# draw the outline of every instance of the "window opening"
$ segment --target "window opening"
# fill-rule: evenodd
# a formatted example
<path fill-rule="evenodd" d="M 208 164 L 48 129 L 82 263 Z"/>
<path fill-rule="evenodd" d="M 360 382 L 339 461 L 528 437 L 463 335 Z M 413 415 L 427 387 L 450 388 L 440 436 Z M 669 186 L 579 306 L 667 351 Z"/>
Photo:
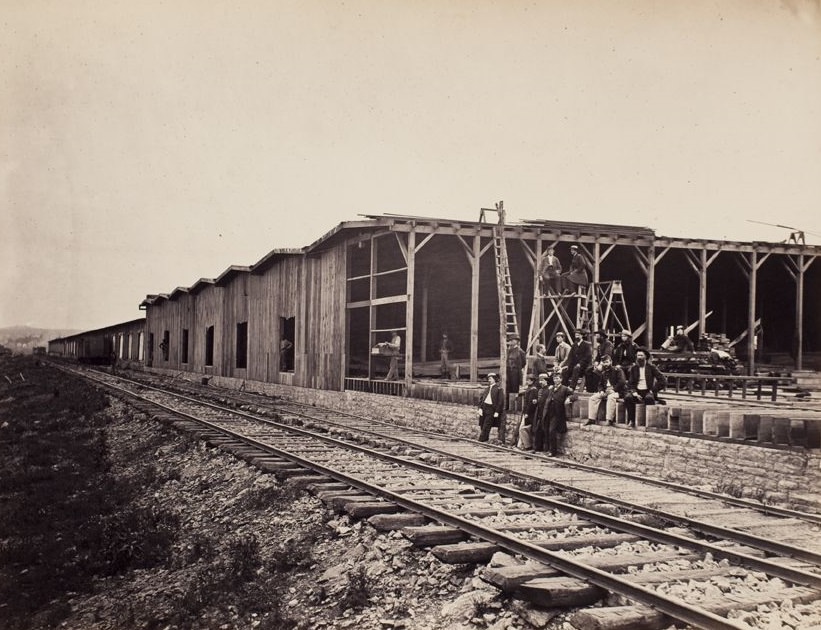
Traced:
<path fill-rule="evenodd" d="M 169 357 L 169 351 L 170 333 L 167 329 L 163 333 L 163 339 L 160 344 L 160 348 L 162 352 L 162 357 L 164 361 L 168 361 Z"/>
<path fill-rule="evenodd" d="M 247 322 L 241 322 L 236 324 L 236 368 L 243 369 L 247 368 L 247 347 L 248 343 L 247 330 Z"/>
<path fill-rule="evenodd" d="M 285 318 L 287 317 L 280 317 L 280 372 L 294 372 L 294 362 L 295 350 L 294 346 L 295 336 L 295 317 Z"/>
<path fill-rule="evenodd" d="M 181 361 L 184 365 L 188 363 L 189 332 L 188 329 L 183 329 L 181 339 Z"/>
<path fill-rule="evenodd" d="M 214 327 L 213 325 L 206 328 L 205 343 L 205 366 L 213 366 L 214 348 Z"/>

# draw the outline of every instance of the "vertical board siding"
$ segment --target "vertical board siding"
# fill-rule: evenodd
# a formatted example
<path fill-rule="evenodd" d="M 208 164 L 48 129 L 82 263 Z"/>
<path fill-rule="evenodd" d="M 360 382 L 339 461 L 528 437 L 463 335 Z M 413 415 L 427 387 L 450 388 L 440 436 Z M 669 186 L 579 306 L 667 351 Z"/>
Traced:
<path fill-rule="evenodd" d="M 346 245 L 341 245 L 315 256 L 295 255 L 283 256 L 261 273 L 239 272 L 217 285 L 206 286 L 194 294 L 185 294 L 172 300 L 160 300 L 147 308 L 146 338 L 151 331 L 155 335 L 154 366 L 202 373 L 272 382 L 286 382 L 305 387 L 339 390 L 342 386 L 346 317 L 345 305 L 346 285 Z M 280 318 L 295 317 L 294 375 L 280 375 Z M 236 368 L 236 325 L 248 321 L 248 361 L 246 370 Z M 205 367 L 205 330 L 214 325 L 214 368 Z M 181 364 L 181 337 L 183 328 L 189 329 L 189 363 Z M 169 362 L 162 361 L 159 346 L 164 329 L 170 331 Z"/>

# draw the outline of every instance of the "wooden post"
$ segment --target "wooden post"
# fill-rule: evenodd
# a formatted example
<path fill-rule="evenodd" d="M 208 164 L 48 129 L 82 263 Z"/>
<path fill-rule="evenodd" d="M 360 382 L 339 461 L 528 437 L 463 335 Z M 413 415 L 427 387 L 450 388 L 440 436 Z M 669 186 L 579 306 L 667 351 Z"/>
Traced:
<path fill-rule="evenodd" d="M 405 379 L 406 393 L 408 393 L 412 384 L 413 362 L 413 328 L 415 273 L 416 233 L 413 229 L 408 233 L 407 254 L 407 273 L 406 284 L 407 288 L 406 315 L 405 323 L 406 327 L 405 352 Z"/>
<path fill-rule="evenodd" d="M 706 318 L 707 286 L 707 270 L 709 264 L 707 260 L 707 251 L 703 247 L 700 251 L 699 280 L 699 303 L 698 307 L 699 311 L 698 327 L 699 341 L 706 332 Z"/>
<path fill-rule="evenodd" d="M 803 369 L 803 312 L 804 276 L 806 268 L 804 264 L 804 255 L 799 253 L 798 260 L 798 272 L 796 280 L 796 310 L 795 333 L 797 344 L 795 360 L 795 366 L 797 370 Z"/>
<path fill-rule="evenodd" d="M 748 353 L 748 374 L 752 376 L 755 372 L 755 314 L 758 264 L 757 259 L 757 253 L 754 249 L 750 254 L 749 292 L 748 315 L 747 345 Z"/>
<path fill-rule="evenodd" d="M 422 319 L 420 323 L 420 361 L 423 363 L 427 361 L 428 337 L 428 320 L 429 298 L 429 266 L 425 271 L 425 280 L 422 289 L 422 305 L 421 309 Z"/>
<path fill-rule="evenodd" d="M 473 240 L 473 255 L 471 261 L 472 268 L 471 285 L 471 307 L 470 330 L 470 381 L 474 383 L 478 382 L 478 331 L 479 317 L 478 313 L 479 303 L 479 276 L 481 257 L 481 241 L 480 232 L 477 230 Z"/>
<path fill-rule="evenodd" d="M 648 248 L 647 257 L 647 277 L 646 300 L 646 323 L 645 344 L 648 350 L 652 350 L 653 346 L 654 326 L 653 328 L 654 308 L 655 267 L 656 267 L 655 247 L 652 243 Z"/>

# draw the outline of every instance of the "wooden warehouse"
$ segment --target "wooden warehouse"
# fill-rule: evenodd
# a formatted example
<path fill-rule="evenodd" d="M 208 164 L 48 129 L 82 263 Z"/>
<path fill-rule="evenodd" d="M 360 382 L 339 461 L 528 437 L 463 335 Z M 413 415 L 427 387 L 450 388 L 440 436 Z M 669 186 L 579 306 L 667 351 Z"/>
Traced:
<path fill-rule="evenodd" d="M 553 332 L 579 323 L 581 297 L 544 297 L 537 274 L 549 246 L 566 266 L 572 244 L 589 260 L 591 278 L 588 325 L 616 331 L 629 327 L 638 341 L 654 349 L 663 342 L 671 325 L 690 324 L 695 336 L 718 333 L 736 341 L 736 351 L 752 372 L 756 363 L 778 360 L 799 368 L 809 365 L 821 348 L 821 265 L 814 265 L 821 248 L 802 243 L 731 242 L 657 236 L 650 228 L 537 220 L 508 225 L 501 220 L 472 222 L 382 214 L 340 224 L 307 248 L 274 250 L 251 266 L 232 266 L 216 279 L 204 279 L 166 294 L 148 295 L 140 307 L 146 310 L 145 364 L 159 368 L 324 389 L 362 389 L 398 393 L 416 377 L 433 372 L 442 333 L 447 332 L 462 377 L 476 382 L 482 369 L 498 369 L 500 357 L 500 301 L 495 236 L 503 236 L 516 320 L 525 346 L 552 339 Z M 402 341 L 401 381 L 396 385 L 382 382 L 389 362 L 374 349 L 389 338 L 397 330 Z"/>

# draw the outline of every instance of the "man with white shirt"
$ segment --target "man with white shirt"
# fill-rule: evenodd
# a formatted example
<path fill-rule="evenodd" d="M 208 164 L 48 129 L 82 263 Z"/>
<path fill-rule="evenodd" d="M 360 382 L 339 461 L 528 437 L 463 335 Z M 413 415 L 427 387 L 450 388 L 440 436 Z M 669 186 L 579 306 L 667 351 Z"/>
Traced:
<path fill-rule="evenodd" d="M 487 375 L 488 385 L 481 395 L 478 409 L 480 430 L 479 441 L 488 441 L 491 429 L 494 425 L 498 428 L 500 441 L 504 445 L 504 427 L 503 423 L 504 399 L 504 395 L 497 381 L 497 376 L 494 372 Z"/>
<path fill-rule="evenodd" d="M 656 366 L 649 361 L 649 353 L 644 349 L 639 349 L 636 354 L 636 363 L 628 370 L 627 387 L 624 402 L 628 425 L 635 428 L 636 410 L 636 405 L 641 402 L 648 406 L 656 404 L 658 392 L 666 387 L 666 379 Z"/>

